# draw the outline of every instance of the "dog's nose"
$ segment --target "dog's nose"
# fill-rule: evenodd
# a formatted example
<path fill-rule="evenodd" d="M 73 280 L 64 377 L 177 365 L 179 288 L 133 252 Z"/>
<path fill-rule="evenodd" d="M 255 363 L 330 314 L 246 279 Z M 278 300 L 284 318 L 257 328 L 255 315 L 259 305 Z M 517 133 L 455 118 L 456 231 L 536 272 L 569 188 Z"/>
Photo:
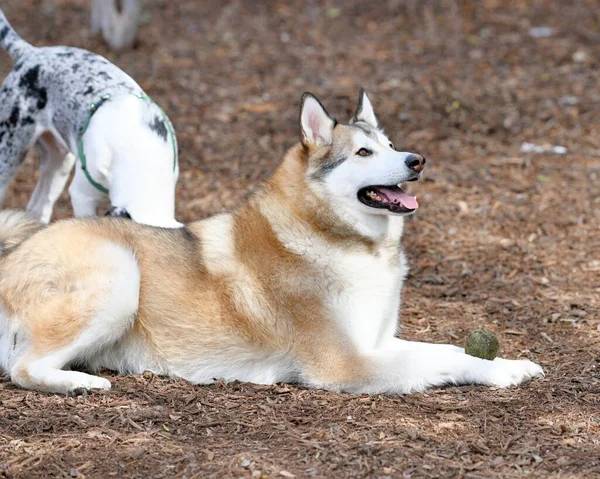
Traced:
<path fill-rule="evenodd" d="M 423 170 L 426 162 L 426 159 L 420 155 L 411 154 L 406 157 L 405 162 L 406 166 L 411 169 L 415 171 L 419 172 Z"/>

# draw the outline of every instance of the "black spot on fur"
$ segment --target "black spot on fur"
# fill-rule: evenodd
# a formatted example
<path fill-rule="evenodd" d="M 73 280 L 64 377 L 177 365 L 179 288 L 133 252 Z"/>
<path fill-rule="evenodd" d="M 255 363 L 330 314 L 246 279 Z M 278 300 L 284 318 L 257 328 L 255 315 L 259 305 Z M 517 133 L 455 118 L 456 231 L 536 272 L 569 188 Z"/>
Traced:
<path fill-rule="evenodd" d="M 102 72 L 98 72 L 97 76 L 107 81 L 112 79 L 112 78 L 108 73 L 101 71 Z"/>
<path fill-rule="evenodd" d="M 40 65 L 36 65 L 36 66 L 28 70 L 21 78 L 19 82 L 19 86 L 29 88 L 37 87 L 38 78 L 39 78 Z"/>
<path fill-rule="evenodd" d="M 10 30 L 8 26 L 5 26 L 0 32 L 0 42 L 3 41 L 8 34 Z"/>
<path fill-rule="evenodd" d="M 23 64 L 22 62 L 19 62 L 15 64 L 13 68 L 13 71 L 17 72 L 22 68 Z"/>
<path fill-rule="evenodd" d="M 74 53 L 72 52 L 64 52 L 60 53 L 57 53 L 57 56 L 63 58 L 69 58 L 74 56 Z"/>
<path fill-rule="evenodd" d="M 163 119 L 157 116 L 152 122 L 148 124 L 151 130 L 155 132 L 159 137 L 163 139 L 163 141 L 167 141 L 168 130 L 167 129 L 165 123 Z"/>
<path fill-rule="evenodd" d="M 39 81 L 40 65 L 36 65 L 27 71 L 21 78 L 19 82 L 19 86 L 25 89 L 25 96 L 37 99 L 37 108 L 40 110 L 46 107 L 47 101 L 47 92 L 45 88 L 39 86 Z"/>
<path fill-rule="evenodd" d="M 90 52 L 87 52 L 83 54 L 83 58 L 89 63 L 92 64 L 97 62 L 97 57 L 98 56 Z"/>
<path fill-rule="evenodd" d="M 8 120 L 8 126 L 15 128 L 20 118 L 20 112 L 18 106 L 15 106 L 12 110 L 10 116 Z"/>
<path fill-rule="evenodd" d="M 90 95 L 94 93 L 94 88 L 92 86 L 88 86 L 88 87 L 83 93 L 83 95 Z"/>
<path fill-rule="evenodd" d="M 0 143 L 6 134 L 7 132 L 5 129 L 4 131 L 0 131 Z"/>
<path fill-rule="evenodd" d="M 24 126 L 35 123 L 34 119 L 30 116 L 25 116 L 21 121 L 21 125 Z"/>
<path fill-rule="evenodd" d="M 39 96 L 37 104 L 38 109 L 42 110 L 43 109 L 44 109 L 47 103 L 47 92 L 45 88 L 41 88 L 39 91 Z"/>
<path fill-rule="evenodd" d="M 77 64 L 78 63 L 72 65 L 72 72 L 75 73 L 79 70 L 80 66 L 81 65 Z"/>

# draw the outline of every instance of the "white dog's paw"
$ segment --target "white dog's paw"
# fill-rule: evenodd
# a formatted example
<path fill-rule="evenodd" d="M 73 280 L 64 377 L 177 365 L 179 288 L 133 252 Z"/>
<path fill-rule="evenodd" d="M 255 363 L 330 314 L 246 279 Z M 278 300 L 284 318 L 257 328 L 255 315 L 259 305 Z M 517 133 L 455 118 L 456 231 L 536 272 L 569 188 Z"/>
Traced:
<path fill-rule="evenodd" d="M 493 368 L 490 377 L 490 384 L 494 386 L 504 388 L 518 385 L 535 377 L 544 377 L 544 370 L 538 365 L 528 360 L 508 360 L 500 358 L 496 358 L 493 362 Z"/>
<path fill-rule="evenodd" d="M 79 394 L 83 393 L 85 391 L 94 389 L 107 390 L 111 390 L 111 385 L 110 381 L 104 378 L 87 374 L 81 373 L 73 373 L 78 375 L 76 376 L 69 386 L 68 390 L 70 393 Z"/>

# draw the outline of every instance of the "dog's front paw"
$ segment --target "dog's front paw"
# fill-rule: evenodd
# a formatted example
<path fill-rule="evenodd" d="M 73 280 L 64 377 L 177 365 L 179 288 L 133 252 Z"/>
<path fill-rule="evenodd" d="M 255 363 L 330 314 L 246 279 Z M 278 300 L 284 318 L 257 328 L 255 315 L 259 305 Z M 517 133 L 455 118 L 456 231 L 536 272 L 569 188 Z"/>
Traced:
<path fill-rule="evenodd" d="M 101 377 L 85 374 L 78 374 L 67 388 L 70 395 L 79 395 L 92 390 L 110 390 L 112 386 L 109 380 Z"/>
<path fill-rule="evenodd" d="M 492 363 L 493 364 L 490 379 L 490 385 L 503 388 L 518 385 L 535 377 L 544 377 L 544 370 L 538 365 L 528 360 L 508 360 L 500 358 L 496 358 Z"/>

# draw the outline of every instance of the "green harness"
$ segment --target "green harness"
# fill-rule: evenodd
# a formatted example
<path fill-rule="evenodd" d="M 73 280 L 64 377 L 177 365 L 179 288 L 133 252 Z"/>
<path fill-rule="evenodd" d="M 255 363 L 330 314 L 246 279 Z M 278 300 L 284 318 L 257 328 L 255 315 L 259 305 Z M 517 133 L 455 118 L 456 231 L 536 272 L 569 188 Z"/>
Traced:
<path fill-rule="evenodd" d="M 78 141 L 78 154 L 83 172 L 88 180 L 95 188 L 108 195 L 108 189 L 97 182 L 92 178 L 87 168 L 87 162 L 83 146 L 83 137 L 89 126 L 92 117 L 102 104 L 111 98 L 111 94 L 106 94 L 101 96 L 97 102 L 91 104 L 90 113 Z M 128 93 L 147 102 L 156 105 L 160 112 L 167 127 L 171 139 L 173 151 L 173 171 L 176 171 L 178 160 L 178 155 L 175 135 L 173 127 L 169 119 L 165 113 L 151 98 L 144 94 Z"/>

